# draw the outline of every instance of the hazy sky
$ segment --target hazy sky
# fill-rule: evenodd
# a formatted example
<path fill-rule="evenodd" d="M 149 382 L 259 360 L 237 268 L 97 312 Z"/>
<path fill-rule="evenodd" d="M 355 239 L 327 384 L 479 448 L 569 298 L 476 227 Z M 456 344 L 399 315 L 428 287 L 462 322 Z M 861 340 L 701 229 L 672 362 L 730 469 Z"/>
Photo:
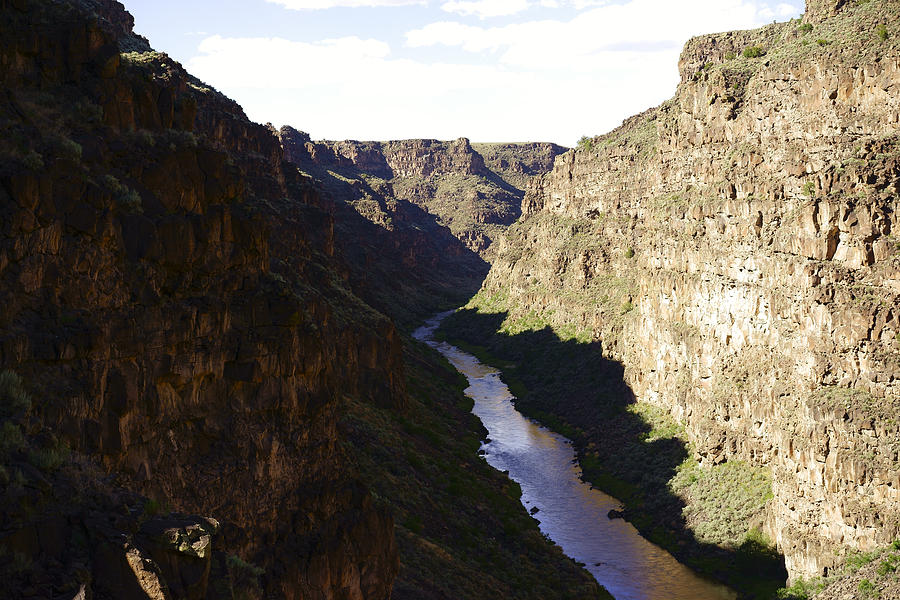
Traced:
<path fill-rule="evenodd" d="M 153 46 L 183 63 L 192 73 L 239 102 L 253 121 L 287 124 L 310 133 L 314 139 L 350 139 L 370 140 L 467 137 L 474 141 L 553 141 L 572 146 L 580 136 L 605 133 L 627 118 L 672 96 L 678 80 L 677 59 L 683 44 L 691 35 L 752 27 L 801 15 L 804 0 L 122 0 L 136 18 L 136 31 L 148 37 Z"/>

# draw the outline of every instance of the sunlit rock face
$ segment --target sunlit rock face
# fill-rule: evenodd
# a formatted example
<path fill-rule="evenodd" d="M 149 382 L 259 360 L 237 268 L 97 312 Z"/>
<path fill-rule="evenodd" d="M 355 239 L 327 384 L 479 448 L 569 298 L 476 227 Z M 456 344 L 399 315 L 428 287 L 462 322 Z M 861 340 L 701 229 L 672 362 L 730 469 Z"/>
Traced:
<path fill-rule="evenodd" d="M 471 144 L 466 137 L 451 141 L 418 139 L 378 142 L 354 141 L 312 141 L 307 134 L 286 125 L 277 132 L 285 153 L 285 158 L 302 169 L 325 178 L 336 172 L 346 179 L 365 179 L 335 194 L 350 204 L 367 220 L 390 227 L 402 222 L 414 224 L 420 230 L 429 229 L 415 209 L 437 218 L 467 249 L 490 261 L 492 256 L 491 245 L 519 216 L 524 189 L 532 178 L 551 170 L 554 158 L 567 149 L 552 143 Z M 450 243 L 444 243 L 444 252 L 459 253 Z M 404 246 L 413 247 L 413 255 L 424 255 L 411 244 L 404 242 Z M 437 239 L 441 235 L 428 231 L 430 237 Z M 460 271 L 459 265 L 444 270 Z"/>
<path fill-rule="evenodd" d="M 897 3 L 875 1 L 859 6 L 833 2 L 810 2 L 811 33 L 796 21 L 755 30 L 699 37 L 688 42 L 679 64 L 682 80 L 673 99 L 557 160 L 552 172 L 535 180 L 523 200 L 523 219 L 497 245 L 497 257 L 481 293 L 517 316 L 536 310 L 552 323 L 590 330 L 609 355 L 626 363 L 628 381 L 638 397 L 666 408 L 686 424 L 696 454 L 705 464 L 740 459 L 771 467 L 775 479 L 767 531 L 784 553 L 791 577 L 818 575 L 833 567 L 847 548 L 869 548 L 889 542 L 900 534 L 900 428 L 900 247 L 897 186 L 900 173 L 900 55 L 896 40 L 878 35 L 877 23 L 897 23 Z"/>

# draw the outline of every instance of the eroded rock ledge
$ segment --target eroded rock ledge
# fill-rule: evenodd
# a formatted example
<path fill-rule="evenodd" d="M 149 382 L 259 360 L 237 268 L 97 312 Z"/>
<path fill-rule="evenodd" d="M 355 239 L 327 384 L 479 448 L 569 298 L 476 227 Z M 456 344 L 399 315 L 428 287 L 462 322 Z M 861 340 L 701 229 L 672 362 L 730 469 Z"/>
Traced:
<path fill-rule="evenodd" d="M 131 21 L 118 2 L 0 1 L 0 61 L 4 96 L 0 103 L 0 218 L 0 364 L 21 374 L 35 399 L 31 419 L 116 476 L 120 484 L 179 511 L 213 516 L 223 524 L 219 548 L 265 568 L 265 593 L 284 598 L 388 598 L 397 566 L 392 519 L 355 479 L 339 444 L 336 413 L 344 396 L 388 406 L 402 406 L 405 397 L 400 340 L 391 322 L 349 293 L 333 259 L 333 223 L 329 203 L 294 169 L 284 167 L 279 141 L 263 126 L 249 123 L 239 106 L 193 78 L 166 55 L 153 52 L 129 32 Z M 39 514 L 26 513 L 0 530 L 4 542 L 34 526 Z M 115 551 L 135 568 L 144 560 L 122 546 Z M 204 553 L 202 539 L 185 529 L 191 552 Z M 167 586 L 187 585 L 181 597 L 193 597 L 192 584 L 172 576 Z M 269 235 L 281 227 L 292 232 L 272 242 Z"/>
<path fill-rule="evenodd" d="M 767 531 L 784 555 L 792 578 L 827 573 L 847 549 L 883 546 L 900 534 L 900 308 L 900 240 L 897 236 L 900 167 L 900 66 L 897 37 L 878 34 L 879 24 L 899 22 L 897 3 L 873 0 L 867 3 L 811 2 L 804 23 L 815 24 L 811 32 L 794 21 L 757 30 L 704 36 L 688 42 L 680 62 L 682 81 L 673 100 L 625 122 L 622 127 L 558 158 L 552 173 L 536 179 L 523 200 L 523 218 L 498 245 L 498 256 L 480 294 L 495 309 L 508 310 L 513 320 L 537 314 L 559 327 L 575 327 L 602 343 L 606 353 L 626 365 L 626 379 L 639 398 L 665 408 L 685 424 L 697 455 L 705 464 L 737 459 L 772 468 L 775 479 Z"/>

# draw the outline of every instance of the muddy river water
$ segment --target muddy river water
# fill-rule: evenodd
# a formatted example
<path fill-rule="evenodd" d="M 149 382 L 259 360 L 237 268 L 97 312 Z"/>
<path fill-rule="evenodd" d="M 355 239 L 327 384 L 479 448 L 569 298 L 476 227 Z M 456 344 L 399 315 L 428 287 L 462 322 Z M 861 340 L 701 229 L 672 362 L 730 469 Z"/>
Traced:
<path fill-rule="evenodd" d="M 662 549 L 643 538 L 632 525 L 621 519 L 610 520 L 607 516 L 608 510 L 620 508 L 620 502 L 581 481 L 575 452 L 570 441 L 526 418 L 514 408 L 512 397 L 498 370 L 481 363 L 473 356 L 449 344 L 434 341 L 432 336 L 441 319 L 451 313 L 443 313 L 429 320 L 412 335 L 442 353 L 470 383 L 465 393 L 475 401 L 473 411 L 489 432 L 489 440 L 483 447 L 485 458 L 491 466 L 507 474 L 522 487 L 522 502 L 539 522 L 540 529 L 572 558 L 586 565 L 587 570 L 618 600 L 723 600 L 735 598 L 735 594 L 727 588 L 701 578 Z"/>

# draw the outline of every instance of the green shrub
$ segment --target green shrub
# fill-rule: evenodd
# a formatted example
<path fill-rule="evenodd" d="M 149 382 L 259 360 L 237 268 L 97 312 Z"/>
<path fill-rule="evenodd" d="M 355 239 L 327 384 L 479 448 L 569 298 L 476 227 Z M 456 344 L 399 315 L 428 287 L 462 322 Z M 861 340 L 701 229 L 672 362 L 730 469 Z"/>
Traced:
<path fill-rule="evenodd" d="M 136 191 L 132 189 L 128 189 L 125 193 L 117 197 L 117 199 L 124 208 L 130 212 L 142 212 L 142 199 Z"/>
<path fill-rule="evenodd" d="M 82 148 L 80 144 L 68 138 L 63 137 L 59 141 L 59 146 L 62 152 L 69 158 L 75 161 L 80 160 L 82 155 Z"/>
<path fill-rule="evenodd" d="M 900 564 L 900 556 L 894 555 L 892 554 L 882 561 L 877 568 L 877 572 L 880 577 L 895 572 Z"/>
<path fill-rule="evenodd" d="M 421 518 L 417 515 L 412 515 L 403 523 L 405 527 L 416 534 L 420 534 L 423 530 L 423 523 Z"/>
<path fill-rule="evenodd" d="M 814 198 L 816 190 L 816 187 L 813 181 L 807 181 L 803 187 L 803 195 L 810 199 Z"/>
<path fill-rule="evenodd" d="M 81 119 L 81 120 L 92 123 L 97 123 L 102 120 L 104 113 L 103 108 L 87 99 L 82 99 L 75 104 L 74 109 Z"/>
<path fill-rule="evenodd" d="M 729 61 L 734 59 L 736 58 L 736 54 L 732 51 L 727 51 L 724 56 L 725 60 Z"/>
<path fill-rule="evenodd" d="M 888 39 L 889 36 L 887 28 L 885 24 L 879 24 L 876 29 L 876 33 L 880 40 L 884 41 Z"/>
<path fill-rule="evenodd" d="M 876 589 L 874 584 L 868 579 L 863 579 L 858 585 L 858 591 L 865 597 L 872 597 L 876 595 Z"/>
<path fill-rule="evenodd" d="M 800 580 L 788 587 L 777 590 L 777 598 L 780 600 L 808 600 L 813 596 L 823 590 L 825 586 L 825 582 L 819 578 L 809 580 Z"/>
<path fill-rule="evenodd" d="M 752 46 L 744 49 L 743 54 L 743 58 L 757 58 L 763 56 L 766 52 L 759 46 Z"/>
<path fill-rule="evenodd" d="M 850 573 L 854 573 L 864 566 L 872 562 L 877 557 L 878 553 L 876 550 L 872 552 L 852 552 L 846 557 L 845 564 L 846 570 Z"/>
<path fill-rule="evenodd" d="M 830 41 L 825 39 L 820 38 L 816 40 L 816 42 L 819 46 L 823 46 L 823 47 L 831 44 L 831 42 Z"/>
<path fill-rule="evenodd" d="M 634 248 L 629 247 L 626 251 L 624 255 L 626 259 L 630 259 L 634 257 L 635 253 L 633 249 Z"/>
<path fill-rule="evenodd" d="M 169 505 L 165 502 L 160 502 L 149 497 L 145 503 L 143 508 L 146 515 L 150 516 L 163 515 L 171 512 Z"/>
<path fill-rule="evenodd" d="M 67 444 L 63 443 L 58 443 L 50 447 L 37 449 L 30 452 L 28 457 L 31 464 L 41 470 L 46 472 L 55 471 L 69 458 L 71 452 Z"/>
<path fill-rule="evenodd" d="M 264 569 L 243 560 L 239 557 L 235 555 L 229 555 L 226 560 L 229 582 L 231 587 L 232 597 L 235 600 L 249 600 L 261 597 L 262 590 L 258 580 L 260 576 L 264 574 Z"/>
<path fill-rule="evenodd" d="M 577 148 L 584 151 L 588 152 L 592 150 L 593 146 L 593 138 L 586 136 L 582 136 L 577 143 Z"/>
<path fill-rule="evenodd" d="M 239 557 L 235 555 L 231 555 L 227 557 L 226 562 L 229 570 L 242 570 L 256 577 L 260 576 L 265 573 L 264 569 L 243 560 Z"/>
<path fill-rule="evenodd" d="M 39 171 L 44 168 L 44 164 L 42 155 L 31 149 L 23 158 L 23 163 L 26 168 L 32 171 Z"/>
<path fill-rule="evenodd" d="M 758 468 L 741 461 L 729 461 L 709 468 L 700 468 L 696 462 L 685 464 L 671 482 L 673 489 L 688 494 L 692 501 L 683 511 L 686 517 L 696 518 L 695 536 L 702 542 L 734 547 L 744 547 L 747 552 L 763 553 L 770 544 L 759 531 L 748 527 L 763 512 L 772 495 L 771 474 L 764 468 Z"/>
<path fill-rule="evenodd" d="M 6 547 L 0 545 L 0 561 L 4 566 L 3 568 L 4 574 L 17 575 L 33 570 L 33 561 L 29 555 L 15 551 L 10 552 Z"/>
<path fill-rule="evenodd" d="M 0 373 L 0 419 L 6 419 L 19 416 L 29 411 L 31 407 L 31 398 L 24 389 L 21 378 L 14 372 L 9 370 L 5 370 Z"/>
<path fill-rule="evenodd" d="M 0 427 L 0 459 L 4 459 L 16 452 L 22 449 L 25 445 L 24 437 L 19 426 L 9 421 L 4 421 Z"/>
<path fill-rule="evenodd" d="M 104 176 L 102 181 L 104 185 L 112 194 L 120 206 L 128 212 L 143 212 L 142 200 L 139 194 L 134 190 L 123 184 L 114 175 L 108 174 Z"/>
<path fill-rule="evenodd" d="M 798 27 L 798 30 L 802 33 L 807 33 L 812 31 L 813 29 L 813 25 L 809 23 L 804 23 Z"/>

